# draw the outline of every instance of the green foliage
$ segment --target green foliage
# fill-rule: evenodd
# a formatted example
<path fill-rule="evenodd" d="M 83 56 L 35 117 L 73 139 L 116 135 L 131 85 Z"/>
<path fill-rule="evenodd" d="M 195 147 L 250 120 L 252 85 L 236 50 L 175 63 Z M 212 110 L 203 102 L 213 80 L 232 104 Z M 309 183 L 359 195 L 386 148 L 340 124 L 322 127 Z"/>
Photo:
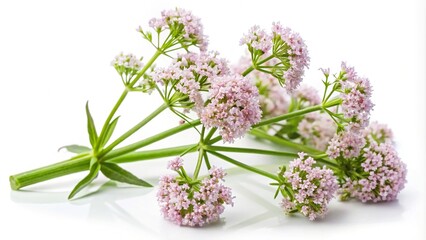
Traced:
<path fill-rule="evenodd" d="M 107 177 L 112 180 L 113 180 L 134 185 L 142 186 L 147 187 L 152 187 L 152 185 L 145 181 L 141 179 L 140 179 L 131 173 L 117 165 L 113 163 L 103 162 L 101 168 L 101 172 Z"/>
<path fill-rule="evenodd" d="M 67 150 L 69 152 L 78 154 L 83 153 L 90 152 L 91 150 L 91 148 L 85 146 L 73 144 L 72 145 L 68 145 L 60 147 L 58 150 L 59 151 L 63 149 Z"/>
<path fill-rule="evenodd" d="M 96 162 L 92 164 L 90 168 L 89 174 L 78 183 L 74 188 L 68 197 L 68 199 L 71 199 L 79 192 L 84 188 L 90 184 L 98 175 L 100 168 L 100 164 L 97 162 Z"/>
<path fill-rule="evenodd" d="M 90 142 L 93 149 L 95 147 L 98 139 L 98 137 L 95 126 L 94 122 L 89 109 L 88 102 L 86 102 L 86 108 L 87 122 L 87 126 L 89 137 Z"/>

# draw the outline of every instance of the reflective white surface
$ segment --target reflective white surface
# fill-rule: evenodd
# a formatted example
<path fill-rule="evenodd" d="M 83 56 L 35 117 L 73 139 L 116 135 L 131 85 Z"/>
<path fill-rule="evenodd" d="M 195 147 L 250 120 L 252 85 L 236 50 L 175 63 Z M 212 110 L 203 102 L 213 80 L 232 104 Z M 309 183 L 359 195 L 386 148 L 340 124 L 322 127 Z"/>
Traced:
<path fill-rule="evenodd" d="M 327 239 L 425 239 L 425 145 L 425 61 L 425 47 L 426 11 L 424 1 L 267 1 L 226 1 L 226 4 L 201 1 L 147 1 L 93 2 L 20 1 L 0 3 L 0 154 L 0 217 L 2 225 L 0 239 L 87 239 L 91 237 L 101 239 L 234 239 L 238 238 Z M 330 67 L 335 71 L 339 69 L 341 59 L 355 66 L 360 75 L 370 77 L 374 90 L 373 100 L 376 105 L 371 119 L 389 124 L 394 131 L 399 154 L 408 167 L 408 182 L 397 201 L 380 204 L 363 204 L 357 201 L 341 202 L 334 200 L 330 205 L 329 213 L 324 220 L 312 222 L 298 215 L 285 216 L 278 205 L 279 199 L 273 200 L 274 189 L 268 185 L 269 180 L 233 167 L 213 158 L 212 162 L 228 169 L 226 184 L 232 187 L 235 198 L 235 207 L 227 207 L 220 222 L 203 228 L 178 227 L 162 218 L 156 200 L 156 188 L 149 189 L 127 186 L 108 181 L 101 176 L 85 193 L 86 197 L 70 201 L 66 200 L 68 193 L 84 173 L 80 173 L 33 186 L 19 191 L 10 191 L 7 176 L 65 159 L 70 155 L 55 152 L 61 146 L 74 143 L 88 144 L 85 127 L 84 103 L 88 100 L 98 128 L 122 91 L 121 83 L 109 62 L 119 52 L 132 52 L 147 59 L 153 51 L 134 30 L 138 25 L 146 26 L 149 18 L 159 16 L 159 11 L 176 6 L 188 8 L 201 17 L 210 40 L 210 47 L 234 63 L 245 50 L 237 45 L 240 38 L 254 23 L 268 29 L 272 21 L 279 21 L 299 32 L 305 40 L 310 52 L 311 64 L 305 78 L 306 83 L 321 87 L 319 67 Z M 130 94 L 119 111 L 122 116 L 117 127 L 118 134 L 125 131 L 161 104 L 159 97 Z M 122 166 L 154 184 L 160 175 L 169 172 L 165 169 L 167 158 L 156 161 L 127 164 Z M 129 140 L 130 142 L 155 134 L 176 124 L 178 119 L 166 112 Z M 232 155 L 239 159 L 273 171 L 280 159 L 260 156 Z M 187 132 L 153 145 L 150 149 L 191 143 L 196 139 L 194 133 Z M 244 147 L 265 146 L 248 137 L 235 144 Z M 189 169 L 193 168 L 195 156 L 185 157 Z M 168 62 L 164 57 L 159 64 Z"/>

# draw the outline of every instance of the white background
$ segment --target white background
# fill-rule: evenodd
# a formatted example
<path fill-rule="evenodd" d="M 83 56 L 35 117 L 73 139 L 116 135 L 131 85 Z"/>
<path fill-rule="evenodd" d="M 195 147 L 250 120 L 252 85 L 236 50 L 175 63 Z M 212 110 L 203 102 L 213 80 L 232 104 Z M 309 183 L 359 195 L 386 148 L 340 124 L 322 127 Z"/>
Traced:
<path fill-rule="evenodd" d="M 259 237 L 339 239 L 395 239 L 399 238 L 424 239 L 425 235 L 425 105 L 425 49 L 426 9 L 424 1 L 227 1 L 157 1 L 1 1 L 0 6 L 0 197 L 0 239 L 88 239 L 88 235 L 102 239 L 158 239 Z M 20 172 L 63 160 L 70 155 L 55 152 L 59 146 L 73 143 L 88 144 L 85 127 L 84 103 L 89 100 L 96 123 L 101 124 L 122 90 L 121 82 L 109 62 L 120 50 L 149 58 L 153 51 L 134 29 L 140 25 L 147 27 L 148 19 L 158 16 L 161 10 L 177 7 L 187 8 L 201 18 L 210 41 L 210 49 L 217 50 L 232 62 L 237 61 L 245 49 L 237 44 L 242 36 L 254 23 L 268 29 L 273 21 L 278 21 L 300 33 L 305 40 L 310 52 L 311 64 L 305 78 L 305 83 L 320 86 L 321 75 L 317 68 L 330 67 L 337 72 L 343 59 L 357 68 L 358 74 L 369 77 L 373 85 L 375 109 L 371 118 L 388 124 L 393 128 L 400 157 L 408 164 L 408 183 L 395 202 L 380 204 L 362 204 L 356 201 L 344 203 L 332 201 L 327 219 L 311 222 L 300 216 L 290 217 L 284 215 L 272 197 L 274 190 L 268 186 L 268 179 L 232 168 L 226 183 L 234 189 L 236 206 L 227 208 L 220 223 L 200 229 L 175 226 L 161 217 L 155 198 L 156 189 L 130 188 L 109 183 L 99 188 L 106 180 L 101 178 L 89 189 L 99 193 L 74 201 L 67 201 L 66 197 L 73 185 L 85 175 L 77 174 L 34 186 L 18 192 L 9 190 L 8 176 Z M 119 111 L 122 116 L 116 131 L 122 132 L 154 109 L 160 102 L 158 95 L 146 96 L 131 93 Z M 129 169 L 154 184 L 159 175 L 165 173 L 166 159 L 159 161 L 124 165 Z M 175 125 L 178 119 L 169 114 L 164 114 L 132 139 L 140 139 Z M 194 135 L 184 134 L 152 147 L 172 146 L 195 140 Z M 240 159 L 267 165 L 277 160 L 239 155 Z M 246 138 L 236 144 L 255 145 L 251 138 Z M 194 157 L 186 157 L 186 165 L 193 165 Z"/>

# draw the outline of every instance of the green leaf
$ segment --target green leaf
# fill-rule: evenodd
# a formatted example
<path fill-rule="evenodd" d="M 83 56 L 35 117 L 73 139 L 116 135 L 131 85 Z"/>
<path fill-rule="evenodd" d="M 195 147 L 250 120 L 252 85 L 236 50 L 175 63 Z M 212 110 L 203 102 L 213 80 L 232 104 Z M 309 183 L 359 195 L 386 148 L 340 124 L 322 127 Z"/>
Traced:
<path fill-rule="evenodd" d="M 90 184 L 97 176 L 100 169 L 100 164 L 96 162 L 91 167 L 88 175 L 79 182 L 74 188 L 68 197 L 68 199 L 70 199 L 72 198 L 79 192 L 84 188 Z"/>
<path fill-rule="evenodd" d="M 86 103 L 86 109 L 87 121 L 87 125 L 89 137 L 90 142 L 93 149 L 96 144 L 98 137 L 94 123 L 94 122 L 89 110 L 88 101 Z"/>
<path fill-rule="evenodd" d="M 108 141 L 112 135 L 117 124 L 119 117 L 117 117 L 109 124 L 106 130 L 106 133 L 103 139 L 99 141 L 101 141 L 100 149 L 101 148 L 106 145 Z"/>
<path fill-rule="evenodd" d="M 291 140 L 296 139 L 300 137 L 300 133 L 299 135 L 297 132 L 293 132 L 288 134 L 288 138 Z"/>
<path fill-rule="evenodd" d="M 60 147 L 58 150 L 59 151 L 63 149 L 67 150 L 68 152 L 80 154 L 79 153 L 91 152 L 91 148 L 84 146 L 78 145 L 72 144 L 74 145 L 68 145 Z"/>
<path fill-rule="evenodd" d="M 276 199 L 280 191 L 280 188 L 278 187 L 274 195 L 274 199 Z"/>
<path fill-rule="evenodd" d="M 130 184 L 147 187 L 152 187 L 152 185 L 140 179 L 131 173 L 124 169 L 113 163 L 103 162 L 101 168 L 101 172 L 107 177 L 112 180 L 113 180 Z"/>
<path fill-rule="evenodd" d="M 292 214 L 293 213 L 297 213 L 299 211 L 296 209 L 294 209 L 288 212 Z"/>

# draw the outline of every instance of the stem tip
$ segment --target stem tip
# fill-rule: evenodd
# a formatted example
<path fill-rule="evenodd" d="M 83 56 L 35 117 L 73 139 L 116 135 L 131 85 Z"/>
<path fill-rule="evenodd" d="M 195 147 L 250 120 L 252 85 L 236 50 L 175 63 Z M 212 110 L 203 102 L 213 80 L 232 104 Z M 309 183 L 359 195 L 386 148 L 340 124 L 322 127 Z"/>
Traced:
<path fill-rule="evenodd" d="M 21 187 L 18 180 L 17 179 L 14 175 L 13 175 L 9 177 L 10 185 L 12 190 L 19 190 Z"/>

